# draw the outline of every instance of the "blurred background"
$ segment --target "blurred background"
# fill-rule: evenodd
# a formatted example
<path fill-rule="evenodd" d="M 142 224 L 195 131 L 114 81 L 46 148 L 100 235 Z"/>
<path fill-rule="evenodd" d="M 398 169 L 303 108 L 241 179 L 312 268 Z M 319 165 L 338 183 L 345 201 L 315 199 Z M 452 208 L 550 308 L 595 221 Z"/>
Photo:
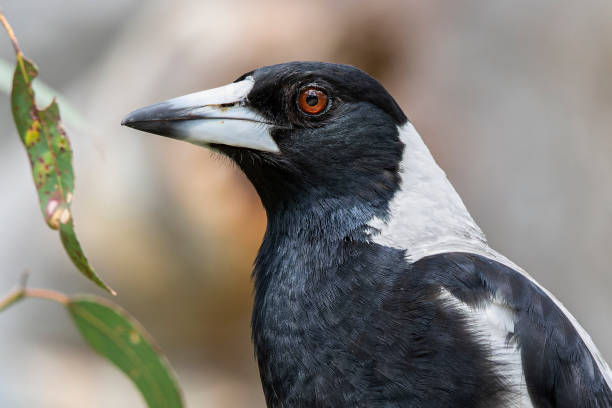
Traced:
<path fill-rule="evenodd" d="M 265 228 L 265 214 L 252 187 L 235 167 L 200 148 L 119 127 L 120 119 L 131 110 L 153 102 L 224 84 L 255 67 L 293 60 L 322 60 L 356 65 L 378 78 L 399 102 L 449 176 L 493 246 L 527 270 L 562 301 L 590 333 L 606 358 L 612 362 L 612 184 L 612 2 L 594 1 L 408 1 L 162 1 L 108 0 L 101 2 L 74 0 L 22 0 L 3 3 L 3 10 L 15 30 L 25 54 L 39 65 L 41 79 L 64 96 L 82 118 L 65 123 L 75 151 L 76 190 L 74 208 L 78 236 L 94 268 L 120 293 L 116 300 L 144 324 L 167 354 L 178 375 L 189 407 L 264 407 L 264 401 L 250 343 L 251 267 Z M 0 314 L 0 407 L 144 407 L 141 397 L 125 376 L 86 347 L 61 307 L 32 299 Z M 4 135 L 0 156 L 0 221 L 5 228 L 0 236 L 0 292 L 10 291 L 24 269 L 31 271 L 30 286 L 54 288 L 66 292 L 101 292 L 77 273 L 63 252 L 56 233 L 47 228 L 40 213 L 26 155 L 13 126 L 7 96 L 0 96 L 0 132 Z M 0 57 L 13 65 L 14 58 L 8 38 L 0 32 Z"/>

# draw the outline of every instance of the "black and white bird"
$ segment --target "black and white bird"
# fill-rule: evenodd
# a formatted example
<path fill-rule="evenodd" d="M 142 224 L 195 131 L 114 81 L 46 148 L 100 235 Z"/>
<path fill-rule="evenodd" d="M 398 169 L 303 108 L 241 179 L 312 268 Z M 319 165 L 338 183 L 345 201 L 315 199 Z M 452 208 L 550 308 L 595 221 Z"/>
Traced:
<path fill-rule="evenodd" d="M 612 407 L 612 373 L 587 334 L 562 304 L 525 272 L 492 248 L 405 114 L 380 83 L 362 71 L 351 66 L 314 62 L 294 62 L 259 68 L 222 87 L 179 97 L 134 111 L 125 118 L 122 124 L 141 130 L 186 141 L 218 151 L 235 161 L 255 187 L 268 214 L 267 229 L 254 267 L 255 291 L 252 334 L 267 405 L 278 407 Z"/>

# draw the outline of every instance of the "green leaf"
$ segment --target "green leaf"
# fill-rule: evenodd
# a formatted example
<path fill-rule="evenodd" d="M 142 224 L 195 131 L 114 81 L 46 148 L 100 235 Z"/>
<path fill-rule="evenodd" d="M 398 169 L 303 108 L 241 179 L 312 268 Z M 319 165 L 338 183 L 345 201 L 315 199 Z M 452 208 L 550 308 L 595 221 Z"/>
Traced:
<path fill-rule="evenodd" d="M 73 263 L 81 272 L 83 274 L 99 286 L 109 291 L 111 294 L 116 295 L 116 292 L 102 281 L 91 267 L 81 248 L 74 231 L 73 221 L 72 219 L 65 223 L 60 223 L 60 237 L 63 245 L 66 251 Z"/>
<path fill-rule="evenodd" d="M 14 120 L 19 134 L 28 154 L 43 216 L 48 225 L 53 229 L 60 229 L 61 240 L 70 258 L 82 274 L 104 289 L 114 294 L 115 292 L 98 277 L 86 259 L 74 232 L 71 208 L 74 186 L 74 174 L 72 164 L 72 150 L 65 131 L 61 123 L 59 109 L 55 99 L 43 110 L 38 109 L 32 87 L 32 82 L 38 72 L 33 63 L 26 59 L 18 51 L 17 56 L 17 64 L 14 72 L 11 96 L 11 104 Z"/>
<path fill-rule="evenodd" d="M 175 378 L 165 358 L 153 344 L 152 340 L 138 322 L 117 306 L 101 298 L 91 296 L 71 297 L 67 306 L 80 332 L 85 339 L 96 351 L 119 367 L 135 384 L 141 392 L 149 408 L 178 408 L 183 407 L 182 396 Z"/>
<path fill-rule="evenodd" d="M 86 120 L 76 107 L 71 104 L 65 96 L 59 94 L 57 90 L 53 89 L 44 83 L 41 79 L 37 79 L 32 85 L 38 105 L 48 105 L 56 97 L 58 104 L 62 106 L 62 113 L 63 121 L 69 125 L 69 127 L 76 128 L 80 130 L 91 131 Z M 11 91 L 14 68 L 13 64 L 4 59 L 0 58 L 0 92 L 10 95 Z"/>

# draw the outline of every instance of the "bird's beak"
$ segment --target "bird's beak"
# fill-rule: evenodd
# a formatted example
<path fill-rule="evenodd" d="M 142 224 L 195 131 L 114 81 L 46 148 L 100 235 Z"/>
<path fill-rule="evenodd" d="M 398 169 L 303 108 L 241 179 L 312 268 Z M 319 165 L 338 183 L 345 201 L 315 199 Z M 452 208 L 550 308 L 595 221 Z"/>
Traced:
<path fill-rule="evenodd" d="M 123 119 L 122 124 L 143 131 L 186 141 L 203 146 L 214 144 L 234 146 L 269 152 L 279 152 L 278 146 L 270 135 L 271 124 L 248 105 L 247 95 L 253 87 L 254 81 L 250 76 L 246 79 L 217 88 L 186 95 L 148 106 L 142 108 L 132 112 Z"/>

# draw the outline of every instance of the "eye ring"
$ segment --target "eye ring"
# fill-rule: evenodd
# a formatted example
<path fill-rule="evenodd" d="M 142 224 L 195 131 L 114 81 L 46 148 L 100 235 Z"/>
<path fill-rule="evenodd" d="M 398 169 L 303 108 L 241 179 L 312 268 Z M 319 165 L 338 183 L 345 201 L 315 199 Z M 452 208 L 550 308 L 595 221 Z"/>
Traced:
<path fill-rule="evenodd" d="M 327 107 L 329 103 L 329 98 L 326 93 L 322 90 L 318 88 L 314 87 L 306 87 L 299 92 L 297 103 L 300 110 L 305 113 L 309 115 L 316 115 L 322 113 Z"/>

